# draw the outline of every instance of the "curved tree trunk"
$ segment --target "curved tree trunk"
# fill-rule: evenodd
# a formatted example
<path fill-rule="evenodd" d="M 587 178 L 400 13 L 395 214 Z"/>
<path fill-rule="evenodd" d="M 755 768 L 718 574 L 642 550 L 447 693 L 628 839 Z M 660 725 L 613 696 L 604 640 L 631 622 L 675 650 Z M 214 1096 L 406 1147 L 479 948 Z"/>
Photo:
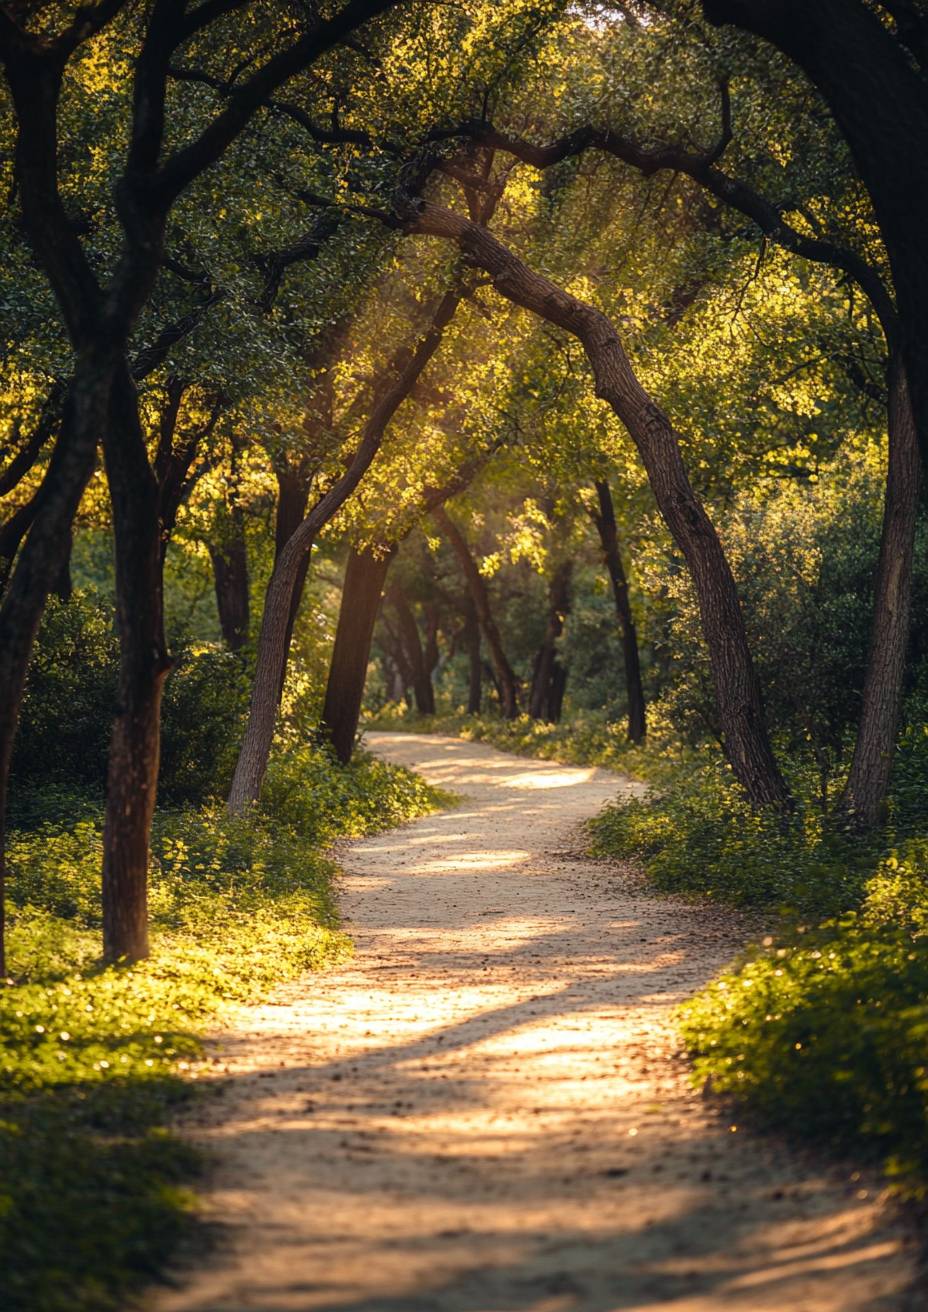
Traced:
<path fill-rule="evenodd" d="M 499 294 L 578 337 L 592 366 L 598 396 L 607 401 L 628 431 L 639 452 L 660 511 L 686 561 L 698 600 L 702 627 L 712 667 L 725 752 L 735 775 L 752 804 L 790 810 L 794 804 L 774 757 L 767 729 L 761 689 L 749 648 L 736 585 L 716 531 L 688 479 L 676 434 L 669 420 L 636 378 L 613 324 L 601 313 L 531 270 L 483 227 L 428 202 L 418 201 L 409 209 L 408 224 L 415 230 L 453 240 L 471 261 L 488 271 Z"/>
<path fill-rule="evenodd" d="M 889 384 L 889 457 L 880 552 L 875 585 L 873 626 L 854 756 L 842 800 L 843 810 L 863 829 L 883 820 L 900 715 L 910 626 L 913 559 L 918 509 L 920 464 L 916 429 L 902 362 L 898 360 L 891 366 Z"/>
<path fill-rule="evenodd" d="M 506 655 L 490 602 L 490 594 L 464 535 L 443 506 L 433 506 L 432 517 L 456 555 L 477 615 L 477 620 L 487 644 L 499 694 L 500 706 L 504 720 L 514 720 L 519 713 L 519 683 Z"/>
<path fill-rule="evenodd" d="M 800 66 L 822 94 L 848 144 L 863 182 L 870 194 L 892 268 L 901 328 L 901 341 L 923 460 L 928 456 L 928 255 L 924 238 L 928 225 L 928 91 L 923 70 L 913 57 L 912 45 L 892 32 L 872 6 L 856 0 L 703 0 L 703 10 L 711 23 L 730 23 L 768 40 Z M 905 11 L 924 41 L 925 19 L 916 4 L 885 5 L 884 10 Z"/>
<path fill-rule="evenodd" d="M 337 628 L 328 677 L 321 728 L 331 742 L 339 761 L 346 765 L 351 757 L 360 716 L 373 633 L 389 568 L 395 553 L 395 546 L 377 555 L 368 549 L 351 549 L 347 560 Z"/>
<path fill-rule="evenodd" d="M 410 393 L 441 342 L 445 330 L 460 302 L 460 290 L 446 292 L 437 304 L 430 326 L 411 353 L 407 348 L 394 357 L 393 368 L 388 369 L 357 448 L 346 471 L 318 501 L 279 552 L 266 592 L 249 715 L 227 803 L 231 813 L 240 813 L 258 799 L 266 770 L 275 730 L 282 681 L 285 674 L 293 590 L 314 538 L 354 491 L 374 459 L 391 419 Z"/>
<path fill-rule="evenodd" d="M 536 657 L 529 703 L 529 713 L 533 718 L 554 723 L 559 719 L 566 681 L 566 671 L 557 657 L 557 641 L 563 632 L 565 619 L 570 607 L 570 588 L 572 573 L 572 561 L 566 560 L 559 564 L 551 580 L 549 613 L 543 642 Z"/>
<path fill-rule="evenodd" d="M 646 707 L 641 675 L 641 669 L 636 627 L 630 605 L 628 584 L 619 547 L 616 519 L 608 481 L 598 480 L 595 485 L 600 509 L 592 515 L 601 543 L 604 561 L 609 575 L 617 617 L 621 633 L 627 706 L 628 737 L 632 743 L 644 742 L 646 734 Z"/>

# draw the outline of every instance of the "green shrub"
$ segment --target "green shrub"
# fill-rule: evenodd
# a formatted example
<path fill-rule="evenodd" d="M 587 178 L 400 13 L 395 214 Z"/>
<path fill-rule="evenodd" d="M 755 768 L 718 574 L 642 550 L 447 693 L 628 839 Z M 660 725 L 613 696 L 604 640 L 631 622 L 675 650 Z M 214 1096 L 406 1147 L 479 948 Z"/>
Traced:
<path fill-rule="evenodd" d="M 68 800 L 81 791 L 99 800 L 105 789 L 109 740 L 116 705 L 119 656 L 112 607 L 93 593 L 77 591 L 67 604 L 52 598 L 42 621 L 29 670 L 13 761 L 13 816 L 21 823 L 40 823 L 46 816 L 35 813 L 37 791 L 49 801 L 51 792 L 60 791 Z M 242 659 L 217 645 L 180 645 L 175 665 L 165 685 L 162 714 L 160 798 L 171 803 L 198 802 L 225 794 L 231 777 L 248 705 L 250 675 Z M 63 807 L 56 815 L 74 813 Z"/>
<path fill-rule="evenodd" d="M 867 885 L 861 909 L 806 933 L 769 942 L 706 989 L 684 1012 L 684 1033 L 694 1053 L 696 1075 L 720 1093 L 735 1094 L 763 1119 L 797 1132 L 818 1135 L 844 1147 L 868 1144 L 881 1156 L 890 1177 L 906 1193 L 924 1195 L 928 1187 L 928 841 L 920 839 L 887 858 Z"/>
<path fill-rule="evenodd" d="M 250 692 L 249 671 L 241 657 L 216 644 L 183 648 L 165 685 L 162 709 L 161 756 L 159 795 L 163 801 L 171 803 L 198 803 L 210 798 L 225 797 L 231 781 L 246 719 Z"/>
<path fill-rule="evenodd" d="M 338 837 L 348 837 L 389 828 L 436 807 L 443 799 L 442 795 L 409 770 L 389 764 L 367 752 L 356 751 L 349 766 L 339 766 L 326 745 L 301 745 L 282 749 L 271 761 L 262 794 L 261 810 L 281 820 L 315 844 L 324 847 Z"/>
<path fill-rule="evenodd" d="M 881 847 L 879 835 L 871 843 L 830 827 L 813 801 L 799 790 L 813 781 L 793 773 L 801 806 L 790 821 L 752 809 L 722 761 L 706 752 L 701 759 L 675 771 L 670 783 L 646 797 L 609 805 L 588 824 L 595 856 L 639 859 L 653 884 L 662 891 L 711 896 L 739 905 L 769 905 L 816 918 L 836 914 L 855 904 Z"/>
<path fill-rule="evenodd" d="M 20 716 L 12 766 L 14 793 L 30 791 L 37 784 L 57 783 L 73 790 L 81 785 L 102 794 L 108 745 L 116 701 L 118 649 L 112 608 L 104 605 L 92 593 L 76 591 L 67 604 L 50 597 L 33 649 Z"/>

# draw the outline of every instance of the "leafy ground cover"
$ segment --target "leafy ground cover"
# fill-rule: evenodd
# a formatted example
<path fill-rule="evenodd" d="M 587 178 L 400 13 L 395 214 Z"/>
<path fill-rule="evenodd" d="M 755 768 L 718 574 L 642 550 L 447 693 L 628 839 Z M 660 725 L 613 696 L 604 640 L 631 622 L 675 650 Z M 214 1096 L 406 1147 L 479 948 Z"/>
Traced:
<path fill-rule="evenodd" d="M 261 809 L 246 819 L 230 819 L 218 804 L 164 811 L 155 824 L 151 886 L 152 958 L 133 968 L 101 968 L 99 961 L 99 875 L 102 837 L 99 815 L 86 799 L 32 798 L 29 810 L 33 827 L 14 830 L 9 844 L 10 978 L 0 993 L 0 1253 L 5 1311 L 101 1312 L 124 1307 L 133 1287 L 153 1276 L 195 1219 L 196 1154 L 165 1128 L 177 1106 L 193 1094 L 203 1032 L 229 1005 L 263 996 L 274 982 L 323 966 L 348 950 L 332 898 L 333 863 L 323 854 L 333 840 L 389 827 L 435 808 L 441 798 L 414 775 L 363 754 L 342 770 L 321 750 L 298 748 L 281 755 L 273 765 Z M 48 818 L 49 813 L 80 815 L 68 829 Z"/>

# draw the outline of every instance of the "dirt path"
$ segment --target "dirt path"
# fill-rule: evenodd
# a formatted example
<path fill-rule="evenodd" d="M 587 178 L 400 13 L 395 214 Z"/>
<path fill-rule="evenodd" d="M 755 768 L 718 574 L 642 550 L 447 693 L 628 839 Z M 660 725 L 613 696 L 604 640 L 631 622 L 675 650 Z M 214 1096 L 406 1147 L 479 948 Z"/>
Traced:
<path fill-rule="evenodd" d="M 299 981 L 270 1004 L 249 1010 L 219 1049 L 232 1078 L 224 1097 L 209 1101 L 192 1132 L 219 1155 L 207 1195 L 209 1215 L 228 1230 L 212 1259 L 153 1301 L 159 1312 L 281 1312 L 292 1309 L 349 1312 L 710 1312 L 845 1312 L 900 1308 L 912 1265 L 901 1233 L 861 1185 L 812 1164 L 773 1141 L 734 1131 L 688 1088 L 669 1022 L 672 1008 L 728 960 L 744 933 L 732 916 L 648 896 L 628 873 L 590 864 L 578 852 L 577 825 L 623 787 L 613 774 L 533 762 L 448 738 L 371 734 L 374 749 L 465 795 L 462 807 L 346 849 L 343 907 L 358 953 L 345 967 Z"/>

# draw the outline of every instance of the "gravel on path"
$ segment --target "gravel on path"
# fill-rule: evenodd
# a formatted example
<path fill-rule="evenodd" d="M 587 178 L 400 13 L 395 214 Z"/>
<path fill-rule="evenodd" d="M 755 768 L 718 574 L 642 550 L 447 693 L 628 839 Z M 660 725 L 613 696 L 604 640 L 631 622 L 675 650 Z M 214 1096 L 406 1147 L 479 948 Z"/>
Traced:
<path fill-rule="evenodd" d="M 776 1139 L 744 1130 L 692 1089 L 673 1028 L 673 1010 L 730 959 L 749 934 L 746 923 L 731 911 L 653 895 L 633 870 L 585 858 L 580 823 L 636 784 L 608 772 L 523 759 L 448 737 L 371 733 L 368 746 L 462 796 L 458 807 L 340 849 L 342 910 L 357 951 L 351 961 L 283 988 L 268 1003 L 243 1010 L 237 1028 L 216 1038 L 212 1069 L 223 1071 L 224 1094 L 204 1100 L 187 1132 L 214 1155 L 205 1190 L 205 1214 L 222 1235 L 214 1250 L 151 1297 L 151 1312 L 721 1312 L 899 1312 L 915 1264 L 910 1235 L 868 1184 Z"/>

